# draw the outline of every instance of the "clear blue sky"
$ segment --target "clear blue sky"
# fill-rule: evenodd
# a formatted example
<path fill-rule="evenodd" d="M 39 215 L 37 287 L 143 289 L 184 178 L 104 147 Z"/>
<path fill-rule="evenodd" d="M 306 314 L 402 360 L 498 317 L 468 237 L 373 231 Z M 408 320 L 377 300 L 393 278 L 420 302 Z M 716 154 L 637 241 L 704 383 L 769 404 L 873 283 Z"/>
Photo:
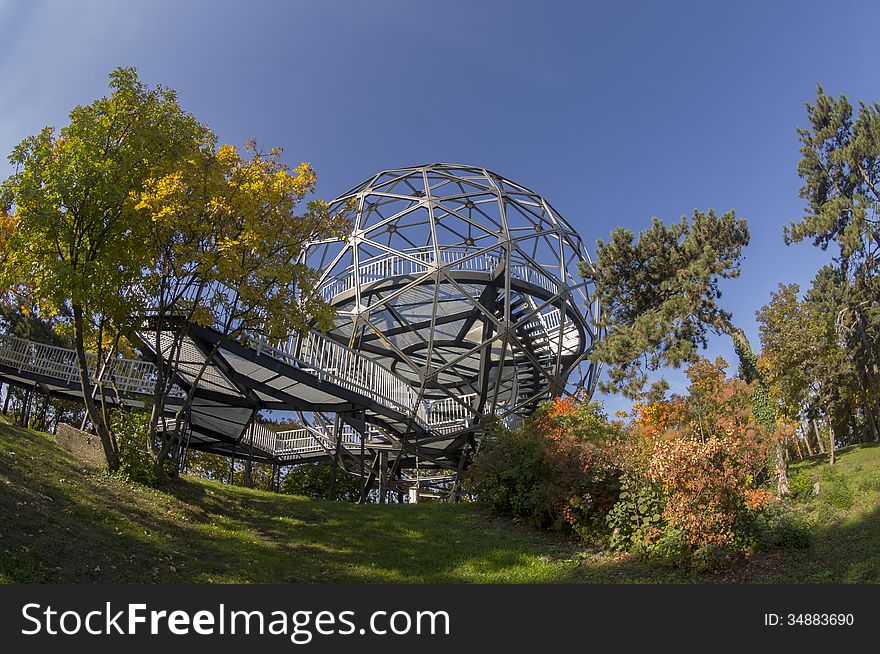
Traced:
<path fill-rule="evenodd" d="M 735 210 L 749 221 L 752 237 L 740 279 L 725 284 L 722 302 L 757 345 L 754 313 L 780 281 L 807 284 L 827 257 L 808 244 L 785 247 L 781 227 L 800 215 L 797 127 L 805 124 L 804 102 L 813 99 L 817 82 L 854 100 L 880 100 L 877 36 L 880 2 L 510 2 L 385 0 L 288 2 L 128 1 L 57 2 L 0 0 L 3 51 L 0 57 L 0 151 L 7 154 L 19 140 L 48 124 L 63 125 L 68 109 L 105 93 L 107 72 L 119 65 L 137 65 L 144 81 L 176 87 L 184 105 L 213 128 L 223 141 L 238 144 L 253 136 L 264 146 L 282 145 L 289 162 L 309 161 L 318 169 L 320 195 L 331 198 L 379 169 L 436 160 L 487 166 L 544 194 L 591 243 L 620 225 L 639 230 L 655 215 L 669 221 L 697 209 Z M 718 338 L 707 353 L 733 358 L 728 341 Z M 4 159 L 0 176 L 11 172 Z"/>

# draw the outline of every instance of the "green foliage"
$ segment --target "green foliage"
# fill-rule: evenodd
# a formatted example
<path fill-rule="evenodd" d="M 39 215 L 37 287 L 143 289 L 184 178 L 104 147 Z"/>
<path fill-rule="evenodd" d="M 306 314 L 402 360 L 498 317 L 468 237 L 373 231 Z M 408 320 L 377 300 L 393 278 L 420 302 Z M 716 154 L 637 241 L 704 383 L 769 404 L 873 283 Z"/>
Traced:
<path fill-rule="evenodd" d="M 814 479 L 801 469 L 789 477 L 790 491 L 788 498 L 792 500 L 803 503 L 812 501 L 815 497 L 814 488 Z"/>
<path fill-rule="evenodd" d="M 805 182 L 799 194 L 807 203 L 803 219 L 790 225 L 784 232 L 787 242 L 798 242 L 808 238 L 824 249 L 832 243 L 839 245 L 842 259 L 846 263 L 856 259 L 870 260 L 870 256 L 880 245 L 876 216 L 880 182 L 880 106 L 860 103 L 857 118 L 853 118 L 853 107 L 844 94 L 837 98 L 829 97 L 819 85 L 815 104 L 806 106 L 810 128 L 797 130 L 802 144 L 798 173 Z"/>
<path fill-rule="evenodd" d="M 112 425 L 119 447 L 119 468 L 114 472 L 119 476 L 130 481 L 148 486 L 155 486 L 158 482 L 154 462 L 148 451 L 149 427 L 149 416 L 146 412 L 119 410 L 114 413 Z"/>
<path fill-rule="evenodd" d="M 172 88 L 145 86 L 134 68 L 118 68 L 110 74 L 110 95 L 71 110 L 69 124 L 57 131 L 50 127 L 22 141 L 9 158 L 16 171 L 0 186 L 0 298 L 20 289 L 32 294 L 42 316 L 71 318 L 83 385 L 89 386 L 85 349 L 88 339 L 101 343 L 107 331 L 125 334 L 144 305 L 156 310 L 160 321 L 172 308 L 193 323 L 218 327 L 227 338 L 240 340 L 255 334 L 271 342 L 289 337 L 290 332 L 329 326 L 334 310 L 313 290 L 319 273 L 301 263 L 302 246 L 310 241 L 343 236 L 349 226 L 345 217 L 329 215 L 324 201 L 310 199 L 318 177 L 308 163 L 287 167 L 278 148 L 263 153 L 249 140 L 244 153 L 229 145 L 218 146 L 214 133 L 181 107 Z M 114 441 L 86 387 L 85 401 L 90 420 L 100 436 L 111 469 L 119 463 Z M 155 417 L 165 414 L 162 404 L 172 382 L 162 353 L 180 349 L 158 346 Z M 157 458 L 157 473 L 175 441 L 172 437 Z M 181 416 L 189 415 L 192 394 L 183 401 Z"/>
<path fill-rule="evenodd" d="M 647 546 L 656 544 L 666 534 L 663 515 L 665 500 L 662 494 L 654 485 L 625 475 L 621 481 L 620 491 L 617 501 L 606 516 L 606 524 L 611 531 L 609 542 L 612 549 L 629 550 L 641 544 Z"/>
<path fill-rule="evenodd" d="M 815 318 L 805 324 L 816 326 L 810 338 L 791 342 L 790 347 L 808 349 L 804 356 L 811 365 L 806 379 L 815 389 L 809 412 L 813 418 L 823 414 L 834 427 L 837 436 L 846 441 L 846 433 L 868 432 L 874 440 L 880 439 L 880 355 L 880 266 L 880 104 L 859 103 L 857 112 L 844 94 L 836 98 L 826 94 L 820 85 L 814 104 L 807 104 L 808 128 L 798 130 L 802 147 L 798 173 L 804 182 L 799 194 L 806 202 L 803 218 L 788 225 L 784 232 L 786 244 L 809 240 L 822 249 L 838 247 L 834 263 L 820 270 L 804 303 Z M 790 373 L 799 376 L 796 368 L 780 370 L 780 376 Z M 862 425 L 854 418 L 859 414 L 863 416 Z"/>
<path fill-rule="evenodd" d="M 601 384 L 606 392 L 622 392 L 629 397 L 637 397 L 643 390 L 649 373 L 665 366 L 679 367 L 696 361 L 698 348 L 706 346 L 708 332 L 728 332 L 731 328 L 731 315 L 718 306 L 717 301 L 721 295 L 718 285 L 721 279 L 738 277 L 743 248 L 749 243 L 749 232 L 745 221 L 737 218 L 733 210 L 718 217 L 711 209 L 707 213 L 696 211 L 690 220 L 685 217 L 669 226 L 654 217 L 651 227 L 636 238 L 631 231 L 620 228 L 614 230 L 608 243 L 598 242 L 595 265 L 582 267 L 582 274 L 596 285 L 596 295 L 602 306 L 602 324 L 608 333 L 594 351 L 594 359 L 606 364 L 608 381 Z"/>
<path fill-rule="evenodd" d="M 181 108 L 173 90 L 159 86 L 151 90 L 140 81 L 134 68 L 117 68 L 110 76 L 111 95 L 71 110 L 69 124 L 57 131 L 51 126 L 23 140 L 8 158 L 17 171 L 2 184 L 3 204 L 14 209 L 18 224 L 7 242 L 7 265 L 0 273 L 0 286 L 8 287 L 20 281 L 30 287 L 44 315 L 56 315 L 72 305 L 82 307 L 88 319 L 103 314 L 122 321 L 130 315 L 135 296 L 123 292 L 148 262 L 143 242 L 145 222 L 136 219 L 134 195 L 150 177 L 166 172 L 179 160 L 198 148 L 208 130 Z"/>
<path fill-rule="evenodd" d="M 734 349 L 740 361 L 739 373 L 741 378 L 746 382 L 755 384 L 752 396 L 752 413 L 756 422 L 765 428 L 769 434 L 776 430 L 776 408 L 772 402 L 766 380 L 757 365 L 757 357 L 754 353 L 748 340 L 742 330 L 736 330 L 733 336 Z"/>
<path fill-rule="evenodd" d="M 754 529 L 756 545 L 761 549 L 766 550 L 777 548 L 802 549 L 810 546 L 812 538 L 812 529 L 810 523 L 803 514 L 793 509 L 786 502 L 769 505 L 763 513 L 756 517 L 753 527 Z"/>
<path fill-rule="evenodd" d="M 828 468 L 823 472 L 820 489 L 820 498 L 822 502 L 836 509 L 848 509 L 853 505 L 854 499 L 854 493 L 848 482 L 846 477 L 833 468 Z"/>
<path fill-rule="evenodd" d="M 229 482 L 231 464 L 229 458 L 218 454 L 190 449 L 186 454 L 186 464 L 185 473 L 200 477 L 204 479 L 224 483 Z"/>
<path fill-rule="evenodd" d="M 557 398 L 546 403 L 519 429 L 512 431 L 500 428 L 484 436 L 479 454 L 467 473 L 466 484 L 468 490 L 476 494 L 485 507 L 495 513 L 523 520 L 539 528 L 569 530 L 588 540 L 605 531 L 604 517 L 616 501 L 618 472 L 609 458 L 609 446 L 620 433 L 611 425 L 597 404 Z"/>
<path fill-rule="evenodd" d="M 499 515 L 520 518 L 539 528 L 549 528 L 555 521 L 550 506 L 548 487 L 550 475 L 544 456 L 543 436 L 535 430 L 524 428 L 513 431 L 498 427 L 491 433 L 484 434 L 481 444 L 481 451 L 466 474 L 466 487 L 478 495 L 480 502 L 490 511 Z"/>
<path fill-rule="evenodd" d="M 702 574 L 714 572 L 729 565 L 732 559 L 732 553 L 729 547 L 724 545 L 711 543 L 699 547 L 692 552 L 690 559 L 691 568 L 696 572 Z"/>
<path fill-rule="evenodd" d="M 127 292 L 150 266 L 146 235 L 150 223 L 137 216 L 136 197 L 149 178 L 164 174 L 201 147 L 210 132 L 179 105 L 174 91 L 160 86 L 151 89 L 141 82 L 134 68 L 118 68 L 110 74 L 110 95 L 71 110 L 68 124 L 59 130 L 47 126 L 39 134 L 25 138 L 8 157 L 15 171 L 0 187 L 0 210 L 14 210 L 15 226 L 4 238 L 4 266 L 0 267 L 0 292 L 22 288 L 31 293 L 42 316 L 71 316 L 87 412 L 101 440 L 110 469 L 119 467 L 117 446 L 90 394 L 85 346 L 86 340 L 110 326 L 121 329 L 137 309 L 141 294 Z"/>
<path fill-rule="evenodd" d="M 680 530 L 666 527 L 657 543 L 651 547 L 648 557 L 663 564 L 678 568 L 686 568 L 690 565 L 691 557 L 691 548 L 685 534 Z"/>
<path fill-rule="evenodd" d="M 304 463 L 288 468 L 281 482 L 280 489 L 282 493 L 318 498 L 328 498 L 332 477 L 336 466 L 333 462 L 323 461 L 312 463 Z M 361 487 L 360 478 L 335 469 L 336 481 L 334 487 L 335 499 L 346 502 L 356 502 L 360 499 Z"/>

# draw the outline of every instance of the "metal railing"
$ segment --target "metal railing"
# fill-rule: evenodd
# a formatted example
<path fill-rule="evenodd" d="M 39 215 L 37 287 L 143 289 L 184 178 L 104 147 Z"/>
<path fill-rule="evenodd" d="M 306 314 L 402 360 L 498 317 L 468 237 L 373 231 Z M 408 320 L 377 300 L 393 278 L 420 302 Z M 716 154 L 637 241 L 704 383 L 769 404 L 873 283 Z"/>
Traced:
<path fill-rule="evenodd" d="M 353 266 L 349 266 L 339 274 L 327 279 L 319 286 L 318 295 L 328 302 L 338 295 L 352 289 L 358 284 L 365 285 L 373 282 L 395 277 L 425 274 L 429 271 L 434 260 L 434 249 L 421 249 L 419 250 L 408 250 L 403 254 L 386 254 L 371 258 L 359 263 L 356 276 Z M 497 256 L 487 253 L 474 254 L 472 250 L 452 248 L 439 249 L 439 264 L 451 270 L 490 272 L 498 266 L 500 260 Z M 511 263 L 510 273 L 512 278 L 536 285 L 555 295 L 559 292 L 559 282 L 543 270 L 519 259 L 514 258 Z"/>
<path fill-rule="evenodd" d="M 69 385 L 78 385 L 80 381 L 80 368 L 75 350 L 30 341 L 6 334 L 0 334 L 0 363 L 15 369 L 20 373 L 24 372 L 57 380 Z M 123 395 L 152 395 L 156 378 L 156 367 L 151 363 L 146 361 L 120 358 L 111 359 L 107 367 L 100 376 L 101 362 L 96 354 L 87 353 L 86 357 L 90 381 L 94 384 L 100 383 L 117 391 Z M 172 394 L 182 394 L 181 390 L 175 387 Z"/>
<path fill-rule="evenodd" d="M 555 347 L 558 342 L 561 325 L 561 311 L 555 308 L 545 313 L 537 313 L 534 319 L 528 322 L 524 327 L 526 331 L 538 334 L 540 342 L 535 346 L 539 354 L 555 354 Z M 567 317 L 562 332 L 562 350 L 564 354 L 577 351 L 580 346 L 581 336 L 576 324 Z"/>
<path fill-rule="evenodd" d="M 310 332 L 304 336 L 291 335 L 286 341 L 273 345 L 254 339 L 249 339 L 249 345 L 259 354 L 265 354 L 290 365 L 294 365 L 312 374 L 319 380 L 329 380 L 342 387 L 353 391 L 377 403 L 414 418 L 423 427 L 427 427 L 428 423 L 423 404 L 418 402 L 418 393 L 409 383 L 376 361 L 317 332 Z"/>
<path fill-rule="evenodd" d="M 300 458 L 315 454 L 331 454 L 336 448 L 336 437 L 333 425 L 322 423 L 317 417 L 311 426 L 276 432 L 259 423 L 253 423 L 242 437 L 241 443 L 246 445 L 251 443 L 262 451 L 280 458 Z M 340 447 L 350 450 L 358 450 L 361 446 L 362 435 L 348 425 L 341 425 L 339 436 Z M 368 427 L 364 440 L 364 446 L 368 447 L 374 439 L 381 436 L 381 432 L 373 427 Z"/>
<path fill-rule="evenodd" d="M 447 433 L 468 427 L 474 412 L 468 409 L 476 396 L 472 394 L 460 397 L 461 403 L 451 398 L 419 403 L 417 393 L 406 382 L 375 362 L 314 332 L 305 341 L 298 361 L 311 366 L 317 378 L 329 378 L 341 385 L 366 395 L 381 403 L 385 401 L 406 412 L 414 409 L 416 419 L 429 431 Z M 33 342 L 6 334 L 0 334 L 0 363 L 22 373 L 39 375 L 71 385 L 78 385 L 80 380 L 76 350 Z M 336 437 L 332 424 L 316 423 L 299 429 L 276 432 L 258 423 L 252 423 L 241 439 L 242 444 L 252 444 L 263 452 L 277 456 L 292 456 L 333 451 L 336 445 Z M 117 358 L 111 360 L 101 382 L 124 395 L 152 395 L 156 376 L 155 365 L 146 361 Z M 362 435 L 348 425 L 341 425 L 340 446 L 350 449 L 360 447 Z M 86 354 L 91 382 L 98 383 L 100 363 L 96 354 Z M 371 426 L 367 431 L 365 445 L 382 433 Z M 172 394 L 179 395 L 184 392 L 175 386 Z M 280 352 L 279 356 L 291 357 L 288 353 Z"/>
<path fill-rule="evenodd" d="M 473 406 L 477 397 L 476 393 L 461 396 L 457 399 L 450 397 L 439 400 L 429 400 L 425 402 L 425 412 L 427 421 L 432 428 L 441 424 L 449 424 L 455 422 L 460 422 L 467 426 L 469 422 L 473 420 L 475 413 Z"/>

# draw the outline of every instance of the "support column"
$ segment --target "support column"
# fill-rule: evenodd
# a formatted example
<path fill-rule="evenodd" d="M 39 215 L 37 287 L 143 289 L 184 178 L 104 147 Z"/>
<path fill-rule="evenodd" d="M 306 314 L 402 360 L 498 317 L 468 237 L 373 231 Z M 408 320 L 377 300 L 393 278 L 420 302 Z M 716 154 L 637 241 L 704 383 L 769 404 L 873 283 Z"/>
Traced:
<path fill-rule="evenodd" d="M 331 476 L 329 494 L 328 499 L 332 501 L 336 500 L 335 491 L 338 468 L 342 465 L 341 458 L 341 439 L 342 435 L 341 420 L 337 413 L 334 419 L 334 425 L 335 445 L 331 471 Z"/>
<path fill-rule="evenodd" d="M 449 500 L 452 503 L 456 502 L 460 483 L 465 461 L 466 461 L 466 454 L 464 449 L 462 449 L 456 473 L 450 493 Z"/>
<path fill-rule="evenodd" d="M 359 502 L 361 504 L 365 503 L 366 499 L 366 485 L 365 462 L 365 449 L 366 427 L 365 415 L 364 417 L 363 428 L 360 434 L 360 466 L 361 492 Z"/>
<path fill-rule="evenodd" d="M 387 476 L 388 470 L 387 457 L 388 459 L 387 451 L 383 450 L 379 452 L 379 503 L 383 505 L 386 501 L 387 487 Z"/>

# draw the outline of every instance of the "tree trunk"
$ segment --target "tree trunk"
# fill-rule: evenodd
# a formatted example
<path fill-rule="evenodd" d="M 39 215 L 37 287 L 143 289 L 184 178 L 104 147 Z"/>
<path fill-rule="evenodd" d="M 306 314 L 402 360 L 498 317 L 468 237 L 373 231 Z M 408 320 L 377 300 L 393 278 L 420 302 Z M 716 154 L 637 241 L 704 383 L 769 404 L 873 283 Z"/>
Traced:
<path fill-rule="evenodd" d="M 825 454 L 826 452 L 818 427 L 816 419 L 812 419 L 812 423 L 817 441 L 818 447 L 821 454 Z"/>
<path fill-rule="evenodd" d="M 26 392 L 25 398 L 23 401 L 18 423 L 21 427 L 28 428 L 28 422 L 29 424 L 31 402 L 33 393 L 32 388 L 28 388 Z"/>
<path fill-rule="evenodd" d="M 252 474 L 253 473 L 252 466 L 252 460 L 249 458 L 244 461 L 243 480 L 243 486 L 247 488 L 251 488 L 253 483 Z"/>
<path fill-rule="evenodd" d="M 799 426 L 799 430 L 803 437 L 807 451 L 808 451 L 808 456 L 813 457 L 813 452 L 812 447 L 810 443 L 809 437 L 809 433 L 808 428 L 801 424 Z"/>
<path fill-rule="evenodd" d="M 833 425 L 829 419 L 828 424 L 830 447 L 829 454 L 830 452 L 830 464 L 834 465 L 836 460 L 835 457 L 835 435 Z"/>
<path fill-rule="evenodd" d="M 800 436 L 798 432 L 795 432 L 794 444 L 797 454 L 799 460 L 803 459 L 803 455 L 802 450 L 800 443 Z"/>
<path fill-rule="evenodd" d="M 81 305 L 73 304 L 74 322 L 74 337 L 76 354 L 79 366 L 80 380 L 86 411 L 90 421 L 98 435 L 101 441 L 108 467 L 114 471 L 118 469 L 119 465 L 118 455 L 114 447 L 112 437 L 92 397 L 92 388 L 84 345 L 83 313 Z"/>
<path fill-rule="evenodd" d="M 869 411 L 874 420 L 875 430 L 874 441 L 880 440 L 880 384 L 878 384 L 877 379 L 870 370 L 866 370 L 868 383 L 868 387 L 865 394 L 874 396 L 867 399 Z"/>
<path fill-rule="evenodd" d="M 869 402 L 867 395 L 863 387 L 862 392 L 866 406 L 866 411 L 872 419 L 874 431 L 874 441 L 880 440 L 880 380 L 880 368 L 874 355 L 875 350 L 868 338 L 865 328 L 865 317 L 860 310 L 858 316 L 858 332 L 866 354 L 869 360 L 865 364 L 866 379 L 869 389 L 873 391 L 873 403 Z"/>
<path fill-rule="evenodd" d="M 783 498 L 790 493 L 790 486 L 787 474 L 786 464 L 783 455 L 783 446 L 781 442 L 777 445 L 776 452 L 777 491 L 777 493 L 779 498 Z"/>
<path fill-rule="evenodd" d="M 856 376 L 862 400 L 863 408 L 867 421 L 868 432 L 873 441 L 878 439 L 878 432 L 872 406 L 867 395 L 865 385 L 865 381 L 862 376 L 857 374 Z"/>

